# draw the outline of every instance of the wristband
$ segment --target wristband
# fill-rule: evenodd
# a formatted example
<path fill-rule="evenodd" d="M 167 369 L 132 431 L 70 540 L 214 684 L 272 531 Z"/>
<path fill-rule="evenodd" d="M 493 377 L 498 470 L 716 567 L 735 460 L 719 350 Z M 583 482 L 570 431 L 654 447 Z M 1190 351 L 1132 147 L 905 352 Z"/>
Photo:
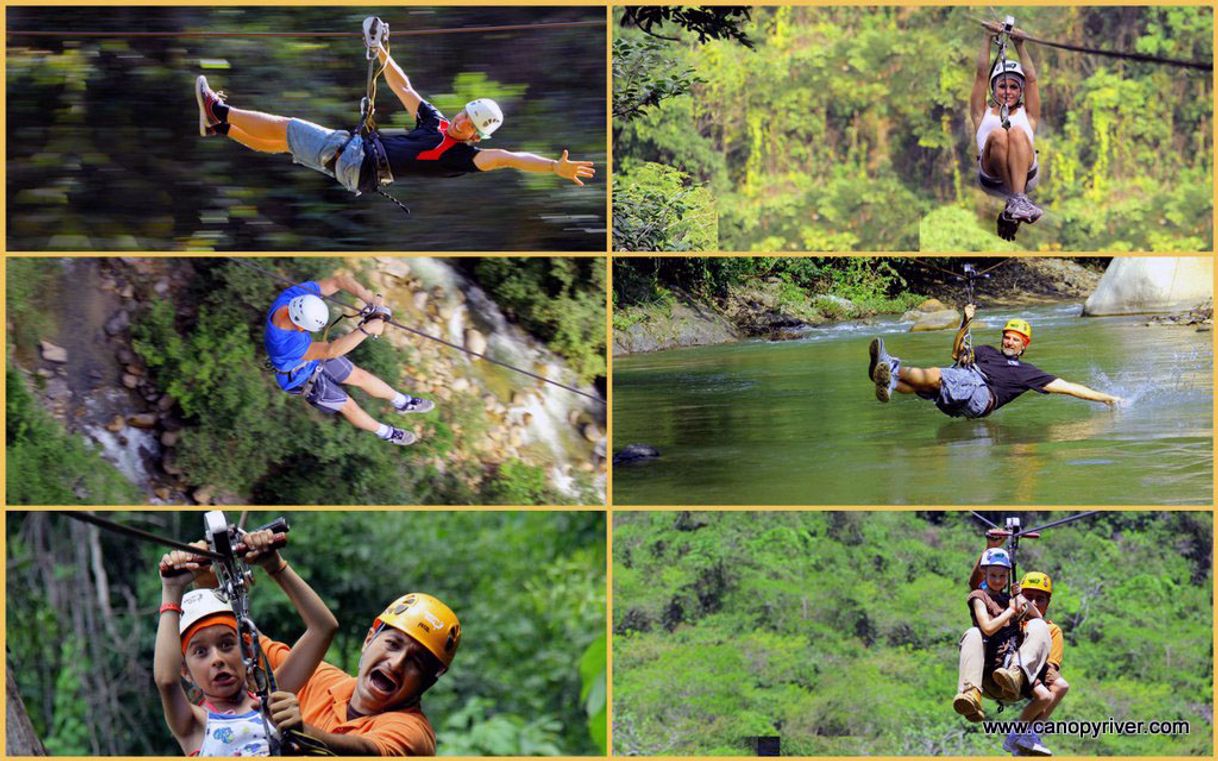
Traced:
<path fill-rule="evenodd" d="M 289 565 L 287 561 L 281 559 L 281 564 L 278 568 L 273 571 L 268 571 L 268 574 L 273 577 L 278 575 L 288 568 Z"/>
<path fill-rule="evenodd" d="M 161 605 L 158 611 L 158 616 L 166 612 L 170 611 L 177 612 L 180 616 L 183 612 L 182 607 L 178 604 L 170 602 L 166 602 Z"/>

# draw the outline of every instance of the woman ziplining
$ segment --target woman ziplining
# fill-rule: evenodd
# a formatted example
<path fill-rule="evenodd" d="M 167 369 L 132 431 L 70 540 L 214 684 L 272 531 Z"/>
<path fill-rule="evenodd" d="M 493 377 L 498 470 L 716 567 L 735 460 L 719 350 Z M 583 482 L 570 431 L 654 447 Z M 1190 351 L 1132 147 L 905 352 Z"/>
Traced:
<path fill-rule="evenodd" d="M 295 161 L 334 178 L 352 193 L 377 192 L 400 176 L 449 177 L 508 168 L 533 173 L 550 173 L 581 186 L 595 175 L 593 161 L 570 161 L 566 149 L 558 160 L 530 153 L 474 147 L 480 141 L 488 138 L 504 124 L 504 113 L 495 101 L 485 97 L 472 100 L 450 121 L 420 95 L 388 50 L 389 26 L 376 17 L 370 17 L 364 21 L 364 41 L 370 63 L 369 85 L 359 128 L 354 131 L 334 130 L 300 119 L 229 106 L 222 95 L 212 90 L 205 76 L 197 77 L 195 91 L 199 112 L 199 131 L 202 136 L 221 134 L 253 150 L 271 153 L 291 153 Z M 376 80 L 382 72 L 390 89 L 415 120 L 415 128 L 399 135 L 382 134 L 371 119 Z M 379 62 L 379 71 L 371 70 Z"/>
<path fill-rule="evenodd" d="M 978 180 L 986 193 L 1007 199 L 1004 208 L 997 218 L 997 233 L 1003 240 L 1013 240 L 1020 223 L 1035 223 L 1044 212 L 1029 199 L 1027 193 L 1037 186 L 1039 169 L 1034 142 L 1036 129 L 1040 118 L 1040 98 L 1038 78 L 1032 59 L 1026 48 L 1024 32 L 1014 27 L 1014 19 L 1007 17 L 1006 23 L 981 22 L 985 29 L 970 101 L 970 113 L 975 129 L 978 158 Z M 1019 61 L 1006 59 L 1007 40 L 1014 42 Z M 997 44 L 998 57 L 990 64 L 990 50 Z"/>

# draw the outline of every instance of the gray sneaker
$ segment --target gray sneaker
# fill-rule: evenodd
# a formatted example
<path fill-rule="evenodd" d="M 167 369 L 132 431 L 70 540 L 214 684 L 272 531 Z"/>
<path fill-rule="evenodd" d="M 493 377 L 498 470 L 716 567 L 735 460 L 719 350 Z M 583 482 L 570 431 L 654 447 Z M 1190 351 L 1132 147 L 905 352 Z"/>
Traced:
<path fill-rule="evenodd" d="M 431 411 L 435 408 L 435 404 L 430 400 L 414 397 L 408 395 L 407 402 L 401 407 L 395 407 L 396 411 L 401 414 L 416 413 L 426 413 Z"/>
<path fill-rule="evenodd" d="M 401 446 L 408 446 L 416 442 L 417 438 L 412 432 L 392 427 L 390 437 L 386 440 L 390 443 Z"/>
<path fill-rule="evenodd" d="M 1007 202 L 1006 213 L 1012 219 L 1033 224 L 1043 216 L 1043 210 L 1030 201 L 1026 194 L 1020 193 L 1012 196 Z"/>

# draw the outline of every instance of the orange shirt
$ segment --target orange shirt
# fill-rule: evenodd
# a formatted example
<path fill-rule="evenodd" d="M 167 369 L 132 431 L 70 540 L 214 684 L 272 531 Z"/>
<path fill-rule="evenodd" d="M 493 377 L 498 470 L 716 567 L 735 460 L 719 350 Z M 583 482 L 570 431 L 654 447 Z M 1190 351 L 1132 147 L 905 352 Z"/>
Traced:
<path fill-rule="evenodd" d="M 304 723 L 331 733 L 363 736 L 375 744 L 381 756 L 435 756 L 435 733 L 419 705 L 347 720 L 347 709 L 358 679 L 323 661 L 297 695 Z M 262 637 L 261 642 L 272 668 L 278 669 L 292 649 L 285 644 Z"/>

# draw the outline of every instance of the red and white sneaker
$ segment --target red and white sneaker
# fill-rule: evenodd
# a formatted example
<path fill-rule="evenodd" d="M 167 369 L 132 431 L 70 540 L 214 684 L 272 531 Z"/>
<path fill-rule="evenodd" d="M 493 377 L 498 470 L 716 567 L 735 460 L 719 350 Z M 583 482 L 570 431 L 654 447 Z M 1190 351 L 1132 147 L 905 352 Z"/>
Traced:
<path fill-rule="evenodd" d="M 217 93 L 210 88 L 205 75 L 199 75 L 196 81 L 196 98 L 199 110 L 199 131 L 201 136 L 216 135 L 215 126 L 223 122 L 214 113 L 214 106 L 224 104 L 223 93 Z"/>

